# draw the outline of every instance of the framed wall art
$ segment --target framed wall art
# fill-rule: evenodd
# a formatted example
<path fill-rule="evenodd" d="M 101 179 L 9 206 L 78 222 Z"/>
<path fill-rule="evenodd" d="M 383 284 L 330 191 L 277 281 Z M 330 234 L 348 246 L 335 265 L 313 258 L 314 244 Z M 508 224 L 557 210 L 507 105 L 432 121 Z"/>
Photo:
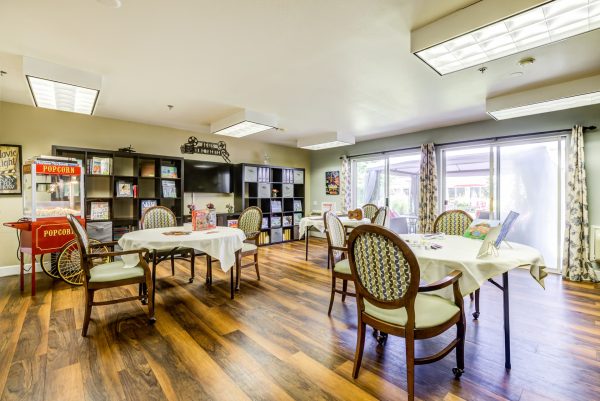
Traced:
<path fill-rule="evenodd" d="M 324 174 L 326 174 L 326 195 L 340 195 L 340 175 L 339 171 L 328 171 Z"/>
<path fill-rule="evenodd" d="M 0 195 L 22 195 L 22 150 L 21 145 L 14 145 L 0 144 Z"/>

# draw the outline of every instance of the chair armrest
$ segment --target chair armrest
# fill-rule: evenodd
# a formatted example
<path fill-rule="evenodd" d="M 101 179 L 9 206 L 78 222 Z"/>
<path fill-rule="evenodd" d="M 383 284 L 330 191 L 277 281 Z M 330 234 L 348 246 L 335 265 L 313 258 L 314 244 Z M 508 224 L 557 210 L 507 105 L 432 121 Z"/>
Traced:
<path fill-rule="evenodd" d="M 118 245 L 118 241 L 111 241 L 107 242 L 103 242 L 99 243 L 91 244 L 91 247 L 99 247 L 104 246 L 109 247 L 113 247 L 117 245 Z"/>
<path fill-rule="evenodd" d="M 119 256 L 133 254 L 138 254 L 140 255 L 140 259 L 143 259 L 143 254 L 145 253 L 149 253 L 149 250 L 145 248 L 141 248 L 139 249 L 124 251 L 113 252 L 99 253 L 90 253 L 86 255 L 86 259 L 91 259 L 109 257 Z"/>
<path fill-rule="evenodd" d="M 342 247 L 330 246 L 330 249 L 335 250 L 346 252 L 348 252 L 348 248 L 346 247 Z"/>
<path fill-rule="evenodd" d="M 459 270 L 454 270 L 444 278 L 433 283 L 423 286 L 419 286 L 418 292 L 429 292 L 438 290 L 446 287 L 452 284 L 457 283 L 458 285 L 458 279 L 462 276 L 462 272 L 458 271 Z"/>

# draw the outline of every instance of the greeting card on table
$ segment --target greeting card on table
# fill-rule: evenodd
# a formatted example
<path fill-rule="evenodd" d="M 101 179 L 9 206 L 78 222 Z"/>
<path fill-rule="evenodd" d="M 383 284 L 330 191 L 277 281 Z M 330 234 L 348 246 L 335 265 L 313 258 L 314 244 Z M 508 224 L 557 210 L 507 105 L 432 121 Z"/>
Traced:
<path fill-rule="evenodd" d="M 194 231 L 201 231 L 216 228 L 216 225 L 212 222 L 209 214 L 209 210 L 205 209 L 200 210 L 192 210 L 192 227 Z"/>

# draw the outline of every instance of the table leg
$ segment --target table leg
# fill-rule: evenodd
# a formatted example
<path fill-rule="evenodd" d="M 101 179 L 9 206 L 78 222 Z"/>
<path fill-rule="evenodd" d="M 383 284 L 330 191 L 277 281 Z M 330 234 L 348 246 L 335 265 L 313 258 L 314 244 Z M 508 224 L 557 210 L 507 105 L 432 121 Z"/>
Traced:
<path fill-rule="evenodd" d="M 31 275 L 31 295 L 35 297 L 36 291 L 36 287 L 35 283 L 36 275 L 36 265 L 35 267 L 36 262 L 36 258 L 35 254 L 32 254 L 32 258 Z"/>
<path fill-rule="evenodd" d="M 157 254 L 156 250 L 153 254 L 152 259 L 153 257 L 152 266 L 152 283 L 153 285 L 151 297 L 152 297 L 152 305 L 155 305 L 155 301 L 156 283 L 156 272 L 157 258 Z"/>
<path fill-rule="evenodd" d="M 505 369 L 511 369 L 510 344 L 510 333 L 509 310 L 509 291 L 508 272 L 504 272 L 502 277 L 503 283 L 503 299 L 504 321 L 504 328 L 505 350 Z"/>
<path fill-rule="evenodd" d="M 241 260 L 242 256 L 240 251 L 236 251 L 236 261 L 235 266 L 236 272 L 235 270 L 236 278 L 236 290 L 239 291 L 240 286 L 241 266 Z"/>
<path fill-rule="evenodd" d="M 309 240 L 309 227 L 307 226 L 305 230 L 305 259 L 307 262 L 308 258 L 308 254 Z"/>
<path fill-rule="evenodd" d="M 24 253 L 22 252 L 20 252 L 20 291 L 23 292 L 24 290 Z"/>
<path fill-rule="evenodd" d="M 230 269 L 230 297 L 233 301 L 235 293 L 234 276 L 234 271 L 235 267 L 233 265 Z"/>

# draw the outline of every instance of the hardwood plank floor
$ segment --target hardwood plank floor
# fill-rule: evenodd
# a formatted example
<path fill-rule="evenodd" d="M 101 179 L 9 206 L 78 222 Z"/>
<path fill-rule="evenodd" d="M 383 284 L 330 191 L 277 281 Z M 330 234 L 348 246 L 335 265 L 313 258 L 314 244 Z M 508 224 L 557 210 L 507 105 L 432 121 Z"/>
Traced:
<path fill-rule="evenodd" d="M 331 277 L 326 267 L 324 240 L 312 238 L 309 262 L 304 261 L 303 241 L 260 248 L 261 281 L 257 281 L 253 270 L 243 270 L 240 292 L 233 301 L 229 299 L 229 276 L 214 267 L 214 283 L 211 290 L 204 285 L 204 258 L 197 258 L 197 282 L 188 284 L 188 265 L 178 262 L 175 276 L 171 276 L 168 262 L 158 268 L 156 325 L 148 326 L 145 307 L 135 302 L 94 308 L 87 339 L 80 336 L 84 308 L 82 289 L 39 275 L 37 297 L 19 294 L 18 277 L 0 278 L 0 400 L 336 400 L 397 400 L 406 398 L 404 344 L 401 338 L 390 337 L 385 348 L 377 347 L 375 340 L 368 335 L 360 377 L 354 381 L 351 376 L 356 335 L 356 303 L 351 297 L 343 304 L 337 295 L 331 318 L 327 316 Z M 549 276 L 545 292 L 524 270 L 511 271 L 512 370 L 506 373 L 504 365 L 501 292 L 487 284 L 481 291 L 482 315 L 477 323 L 468 316 L 465 373 L 460 381 L 453 380 L 454 354 L 434 364 L 416 367 L 416 396 L 421 400 L 512 400 L 527 401 L 600 400 L 600 285 L 566 282 L 557 276 Z M 417 355 L 437 351 L 450 340 L 451 333 L 418 344 Z M 99 292 L 97 300 L 138 292 L 134 287 Z M 471 312 L 474 305 L 466 298 L 466 306 Z"/>

